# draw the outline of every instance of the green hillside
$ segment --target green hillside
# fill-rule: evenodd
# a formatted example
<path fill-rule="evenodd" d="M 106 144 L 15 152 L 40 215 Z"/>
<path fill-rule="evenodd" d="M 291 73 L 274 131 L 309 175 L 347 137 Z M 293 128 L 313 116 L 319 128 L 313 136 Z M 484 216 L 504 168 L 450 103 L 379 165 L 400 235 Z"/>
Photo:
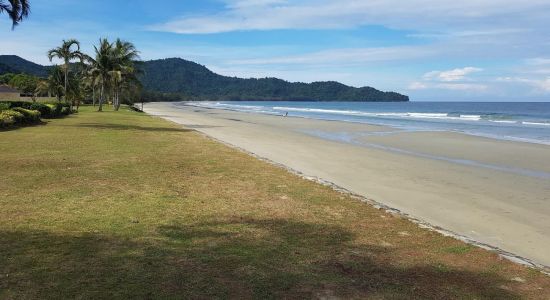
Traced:
<path fill-rule="evenodd" d="M 276 78 L 246 79 L 219 75 L 199 64 L 179 58 L 162 59 L 140 62 L 140 67 L 143 71 L 141 78 L 144 89 L 142 96 L 146 101 L 212 100 L 275 100 L 298 101 L 370 101 L 374 102 L 389 101 L 408 101 L 409 97 L 393 92 L 383 92 L 371 87 L 354 88 L 334 81 L 306 83 L 292 83 Z M 14 55 L 0 55 L 0 74 L 7 73 L 25 73 L 43 77 L 47 76 L 49 68 L 26 60 Z"/>
<path fill-rule="evenodd" d="M 347 86 L 337 82 L 292 83 L 277 78 L 247 79 L 218 75 L 205 67 L 193 62 L 178 58 L 171 58 L 144 62 L 142 64 L 143 71 L 142 82 L 146 90 L 153 92 L 167 93 L 171 95 L 179 95 L 185 99 L 218 100 L 279 100 L 296 101 L 300 100 L 319 101 L 408 101 L 408 97 L 394 92 L 383 92 L 370 87 L 356 88 Z"/>

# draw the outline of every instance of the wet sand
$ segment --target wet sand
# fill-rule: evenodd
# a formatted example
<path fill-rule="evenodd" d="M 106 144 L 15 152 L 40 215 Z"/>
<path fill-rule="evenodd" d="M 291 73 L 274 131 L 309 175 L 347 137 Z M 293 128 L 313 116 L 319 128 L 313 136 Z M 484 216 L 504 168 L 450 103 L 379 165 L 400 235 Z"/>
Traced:
<path fill-rule="evenodd" d="M 387 127 L 345 122 L 316 120 L 235 112 L 186 106 L 176 106 L 170 103 L 150 103 L 145 105 L 145 111 L 204 133 L 212 137 L 311 176 L 318 177 L 373 200 L 399 210 L 421 220 L 480 242 L 500 248 L 543 265 L 550 266 L 550 146 L 497 140 L 447 132 L 404 132 Z"/>

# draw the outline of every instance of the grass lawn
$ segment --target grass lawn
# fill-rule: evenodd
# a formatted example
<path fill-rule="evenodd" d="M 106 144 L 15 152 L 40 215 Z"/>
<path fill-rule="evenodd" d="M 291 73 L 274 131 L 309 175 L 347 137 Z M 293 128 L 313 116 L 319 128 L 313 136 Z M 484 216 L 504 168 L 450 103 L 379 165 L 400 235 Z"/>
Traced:
<path fill-rule="evenodd" d="M 420 228 L 409 221 L 391 215 L 320 185 L 300 178 L 281 169 L 166 121 L 124 109 L 119 112 L 94 112 L 91 107 L 81 107 L 80 113 L 61 119 L 49 120 L 47 124 L 0 132 L 0 299 L 55 298 L 329 298 L 433 298 L 502 299 L 531 298 L 550 299 L 550 277 L 500 258 L 495 254 Z"/>

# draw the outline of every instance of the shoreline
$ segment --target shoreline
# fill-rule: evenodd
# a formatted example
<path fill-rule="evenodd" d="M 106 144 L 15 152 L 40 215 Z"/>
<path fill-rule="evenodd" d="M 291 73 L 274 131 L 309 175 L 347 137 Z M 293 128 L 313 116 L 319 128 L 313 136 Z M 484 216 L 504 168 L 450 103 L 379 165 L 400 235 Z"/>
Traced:
<path fill-rule="evenodd" d="M 418 224 L 422 227 L 428 227 L 445 235 L 450 235 L 458 239 L 484 248 L 488 248 L 507 258 L 516 262 L 523 263 L 541 270 L 548 272 L 549 268 L 546 262 L 541 263 L 540 250 L 538 259 L 534 259 L 524 253 L 517 253 L 521 251 L 510 250 L 507 246 L 506 239 L 500 239 L 502 243 L 499 245 L 499 239 L 491 240 L 484 239 L 483 235 L 487 232 L 491 232 L 491 227 L 499 227 L 498 224 L 490 225 L 490 220 L 482 224 L 477 224 L 482 226 L 485 233 L 481 233 L 474 237 L 470 234 L 465 234 L 459 230 L 457 230 L 451 226 L 446 226 L 440 222 L 442 220 L 431 220 L 421 213 L 422 209 L 411 209 L 411 204 L 403 205 L 403 202 L 394 202 L 385 200 L 388 197 L 382 197 L 373 193 L 359 191 L 352 185 L 347 184 L 346 181 L 331 180 L 330 176 L 323 176 L 322 172 L 317 173 L 298 166 L 286 163 L 280 159 L 277 159 L 277 155 L 274 157 L 267 152 L 257 151 L 246 142 L 243 136 L 235 140 L 235 136 L 220 134 L 220 132 L 215 132 L 217 128 L 207 124 L 210 121 L 219 121 L 219 119 L 228 119 L 224 122 L 234 122 L 241 123 L 245 121 L 237 118 L 229 118 L 223 114 L 230 114 L 231 117 L 246 114 L 250 115 L 250 119 L 258 120 L 259 119 L 273 117 L 269 115 L 256 115 L 247 113 L 230 111 L 225 112 L 220 110 L 203 108 L 199 108 L 195 106 L 187 106 L 190 108 L 200 109 L 193 112 L 185 111 L 186 117 L 192 117 L 194 122 L 200 120 L 205 124 L 195 124 L 189 128 L 199 131 L 213 139 L 248 153 L 256 157 L 289 170 L 291 172 L 306 178 L 332 187 L 340 191 L 348 193 L 370 203 L 375 206 L 394 213 L 397 213 Z M 181 121 L 182 116 L 178 116 L 179 111 L 175 113 L 169 109 L 173 104 L 167 103 L 162 104 L 150 104 L 146 106 L 145 111 L 152 115 L 156 115 L 185 126 L 192 125 Z M 376 126 L 368 125 L 368 128 L 351 128 L 356 126 L 346 126 L 346 129 L 352 130 L 368 130 L 372 131 L 390 129 L 391 127 Z M 302 126 L 309 126 L 307 121 L 319 121 L 319 120 L 303 118 L 300 120 L 288 121 L 294 123 L 298 122 Z M 498 216 L 501 213 L 475 206 L 474 210 L 481 210 L 481 216 L 485 213 L 491 213 Z M 516 242 L 521 246 L 523 243 L 527 244 L 538 240 L 532 236 L 526 240 Z M 342 122 L 334 121 L 327 121 L 335 123 L 327 127 L 336 127 L 340 126 Z M 472 209 L 464 205 L 453 203 L 459 206 L 465 211 Z M 506 225 L 505 218 L 497 222 L 501 225 Z M 534 227 L 529 227 L 535 236 L 537 231 Z M 370 149 L 369 152 L 385 152 Z M 231 134 L 235 134 L 240 130 L 236 129 Z M 359 122 L 359 126 L 363 127 L 366 125 Z M 199 111 L 204 110 L 211 111 L 208 113 Z M 521 234 L 521 228 L 515 232 Z M 314 122 L 315 123 L 324 123 L 325 121 Z M 526 225 L 520 222 L 516 225 Z M 216 116 L 209 119 L 209 115 Z M 493 171 L 485 171 L 491 173 L 496 173 Z M 159 113 L 159 109 L 165 113 Z M 336 143 L 341 147 L 342 143 Z M 264 127 L 265 124 L 258 124 Z M 402 155 L 392 155 L 395 156 L 404 156 Z M 520 176 L 510 176 L 513 177 L 522 177 Z M 304 138 L 307 135 L 302 134 Z M 328 143 L 325 140 L 323 144 Z M 402 194 L 403 198 L 407 196 Z M 491 216 L 497 219 L 497 216 Z M 545 226 L 548 224 L 539 224 Z M 519 234 L 511 234 L 516 236 Z M 309 135 L 308 139 L 312 138 Z M 435 213 L 432 210 L 431 214 Z M 473 170 L 467 170 L 471 172 Z M 429 211 L 431 209 L 425 209 Z M 538 237 L 544 237 L 539 235 Z M 285 120 L 290 120 L 290 118 Z"/>
<path fill-rule="evenodd" d="M 301 178 L 329 187 L 334 190 L 360 201 L 391 214 L 397 215 L 406 219 L 416 224 L 421 228 L 427 229 L 438 233 L 461 241 L 474 246 L 497 253 L 500 256 L 510 261 L 536 269 L 545 274 L 550 276 L 550 266 L 540 264 L 529 259 L 507 251 L 495 246 L 487 244 L 477 240 L 472 239 L 466 236 L 429 223 L 396 208 L 394 208 L 363 195 L 357 194 L 343 187 L 319 177 L 314 176 L 303 173 L 286 165 L 279 163 L 237 146 L 211 136 L 202 132 L 196 131 L 206 138 L 207 138 L 247 154 L 257 159 L 268 163 L 272 165 L 283 169 Z"/>
<path fill-rule="evenodd" d="M 536 140 L 525 138 L 495 135 L 491 134 L 475 133 L 461 130 L 435 129 L 409 129 L 404 127 L 394 126 L 386 124 L 378 124 L 366 121 L 345 120 L 333 119 L 327 119 L 295 115 L 289 115 L 288 118 L 298 118 L 331 122 L 342 122 L 360 124 L 372 126 L 384 127 L 389 129 L 407 132 L 446 132 L 466 135 L 474 137 L 490 139 L 500 141 L 505 141 L 531 144 L 538 145 L 550 146 L 550 141 Z M 263 112 L 257 112 L 240 110 L 232 108 L 220 108 L 197 105 L 192 102 L 181 101 L 183 102 L 166 102 L 169 103 L 181 103 L 185 106 L 189 106 L 203 109 L 224 110 L 240 113 L 257 114 L 276 116 L 284 116 L 284 114 Z M 312 102 L 310 101 L 292 101 L 295 102 Z M 202 102 L 217 102 L 215 101 L 199 101 Z M 478 102 L 481 103 L 494 103 L 492 102 Z M 541 103 L 539 102 L 527 102 L 530 103 Z M 454 102 L 458 104 L 462 102 Z M 433 103 L 440 103 L 436 101 Z M 326 102 L 325 100 L 320 102 Z"/>

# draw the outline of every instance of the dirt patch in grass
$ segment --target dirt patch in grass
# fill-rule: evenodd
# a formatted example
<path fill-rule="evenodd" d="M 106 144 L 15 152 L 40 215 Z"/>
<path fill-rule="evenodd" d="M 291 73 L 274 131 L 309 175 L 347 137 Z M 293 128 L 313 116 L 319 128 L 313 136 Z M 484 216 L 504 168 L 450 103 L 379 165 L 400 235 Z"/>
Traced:
<path fill-rule="evenodd" d="M 96 113 L 89 107 L 82 107 L 78 115 L 50 121 L 44 126 L 24 128 L 0 134 L 0 298 L 317 298 L 374 298 L 483 299 L 550 298 L 550 279 L 541 273 L 502 259 L 495 254 L 421 228 L 411 222 L 376 209 L 324 186 L 302 179 L 285 171 L 206 138 L 195 132 L 149 116 L 130 111 Z"/>

